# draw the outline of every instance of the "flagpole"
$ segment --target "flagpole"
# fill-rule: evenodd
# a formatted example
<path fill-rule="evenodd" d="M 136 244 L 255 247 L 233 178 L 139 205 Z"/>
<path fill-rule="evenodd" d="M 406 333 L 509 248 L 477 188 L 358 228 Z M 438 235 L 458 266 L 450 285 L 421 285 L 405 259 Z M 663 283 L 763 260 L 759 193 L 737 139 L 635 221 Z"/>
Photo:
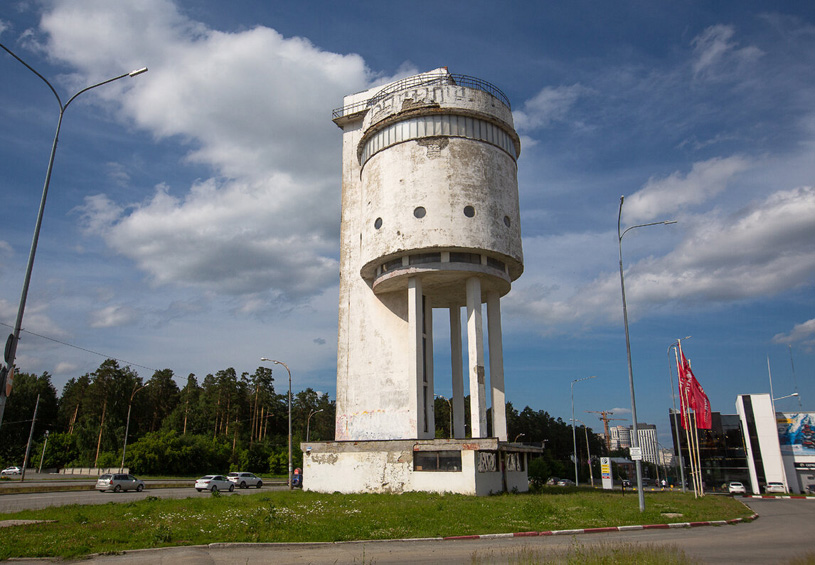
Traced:
<path fill-rule="evenodd" d="M 686 492 L 684 469 L 684 462 L 681 449 L 680 440 L 679 421 L 677 420 L 676 397 L 673 389 L 672 378 L 672 370 L 669 361 L 669 380 L 671 389 L 673 409 L 674 431 L 678 453 L 681 487 L 683 493 Z M 674 343 L 668 350 L 668 355 L 672 347 L 674 348 L 676 360 L 679 367 L 678 354 Z M 678 345 L 680 340 L 676 340 Z"/>

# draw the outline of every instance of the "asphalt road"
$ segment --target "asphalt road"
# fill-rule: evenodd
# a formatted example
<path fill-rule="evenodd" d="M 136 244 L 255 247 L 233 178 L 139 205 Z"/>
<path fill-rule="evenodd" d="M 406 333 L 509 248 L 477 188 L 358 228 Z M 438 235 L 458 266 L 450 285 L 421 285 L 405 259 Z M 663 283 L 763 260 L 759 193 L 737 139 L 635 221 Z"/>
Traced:
<path fill-rule="evenodd" d="M 753 522 L 734 525 L 663 530 L 645 530 L 594 534 L 456 541 L 416 541 L 360 542 L 336 544 L 246 545 L 182 547 L 128 552 L 122 555 L 100 556 L 91 559 L 93 563 L 132 565 L 166 563 L 174 565 L 199 564 L 225 564 L 310 563 L 314 564 L 361 563 L 396 564 L 445 562 L 446 564 L 528 562 L 538 552 L 543 556 L 551 556 L 553 551 L 566 550 L 576 544 L 586 547 L 600 545 L 629 544 L 680 548 L 689 556 L 704 563 L 727 564 L 755 563 L 760 564 L 786 563 L 807 553 L 815 554 L 815 500 L 781 500 L 745 499 L 746 503 L 761 517 Z M 15 561 L 19 563 L 42 563 L 42 561 Z M 84 560 L 70 563 L 88 563 Z"/>
<path fill-rule="evenodd" d="M 40 509 L 52 506 L 61 506 L 71 504 L 104 504 L 110 502 L 125 502 L 144 499 L 149 496 L 164 498 L 179 499 L 191 497 L 207 497 L 212 495 L 207 491 L 199 493 L 192 486 L 192 481 L 189 481 L 189 486 L 174 488 L 150 488 L 149 481 L 144 491 L 140 493 L 133 491 L 118 493 L 91 490 L 35 493 L 4 494 L 0 495 L 0 513 L 7 513 L 30 509 Z M 239 496 L 243 494 L 256 494 L 259 489 L 237 489 L 232 493 L 223 491 L 221 496 Z M 260 491 L 278 490 L 286 487 L 264 485 Z"/>

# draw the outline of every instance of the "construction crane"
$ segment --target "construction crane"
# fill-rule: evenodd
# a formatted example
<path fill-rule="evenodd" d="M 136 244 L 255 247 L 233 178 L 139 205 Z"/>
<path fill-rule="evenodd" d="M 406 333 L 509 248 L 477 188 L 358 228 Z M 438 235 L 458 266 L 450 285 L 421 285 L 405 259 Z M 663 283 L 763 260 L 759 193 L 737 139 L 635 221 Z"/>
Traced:
<path fill-rule="evenodd" d="M 611 440 L 608 421 L 617 420 L 628 420 L 625 418 L 610 418 L 609 416 L 613 415 L 613 412 L 609 411 L 590 411 L 588 410 L 585 412 L 599 414 L 598 418 L 603 421 L 604 425 L 605 442 L 608 454 L 611 452 Z"/>

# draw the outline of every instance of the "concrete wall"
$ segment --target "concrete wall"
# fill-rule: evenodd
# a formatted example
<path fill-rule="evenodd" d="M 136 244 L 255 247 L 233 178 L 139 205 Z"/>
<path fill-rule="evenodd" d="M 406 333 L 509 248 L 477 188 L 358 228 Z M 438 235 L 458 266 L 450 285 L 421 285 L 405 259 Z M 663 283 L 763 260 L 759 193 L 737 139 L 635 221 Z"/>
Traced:
<path fill-rule="evenodd" d="M 303 490 L 328 493 L 335 492 L 345 493 L 366 492 L 384 493 L 423 492 L 452 493 L 468 495 L 487 495 L 504 491 L 504 480 L 500 467 L 501 453 L 497 451 L 498 444 L 496 439 L 458 441 L 452 440 L 353 442 L 320 442 L 301 445 L 304 451 L 303 480 Z M 460 471 L 413 471 L 414 451 L 460 450 L 462 466 Z M 527 471 L 506 472 L 506 490 L 524 492 L 528 490 Z M 479 472 L 479 460 L 482 450 L 496 463 L 495 471 Z"/>

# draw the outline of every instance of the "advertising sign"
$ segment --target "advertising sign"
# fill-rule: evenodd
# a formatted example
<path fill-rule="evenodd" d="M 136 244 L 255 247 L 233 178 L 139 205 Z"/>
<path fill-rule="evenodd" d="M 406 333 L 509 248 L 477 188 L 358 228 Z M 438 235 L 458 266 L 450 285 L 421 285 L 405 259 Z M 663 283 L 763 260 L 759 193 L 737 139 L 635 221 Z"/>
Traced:
<path fill-rule="evenodd" d="M 601 467 L 602 483 L 603 489 L 609 490 L 613 488 L 613 484 L 611 463 L 609 457 L 601 457 Z"/>
<path fill-rule="evenodd" d="M 777 426 L 780 446 L 782 453 L 800 455 L 810 455 L 815 456 L 815 413 L 779 413 L 777 416 Z"/>

